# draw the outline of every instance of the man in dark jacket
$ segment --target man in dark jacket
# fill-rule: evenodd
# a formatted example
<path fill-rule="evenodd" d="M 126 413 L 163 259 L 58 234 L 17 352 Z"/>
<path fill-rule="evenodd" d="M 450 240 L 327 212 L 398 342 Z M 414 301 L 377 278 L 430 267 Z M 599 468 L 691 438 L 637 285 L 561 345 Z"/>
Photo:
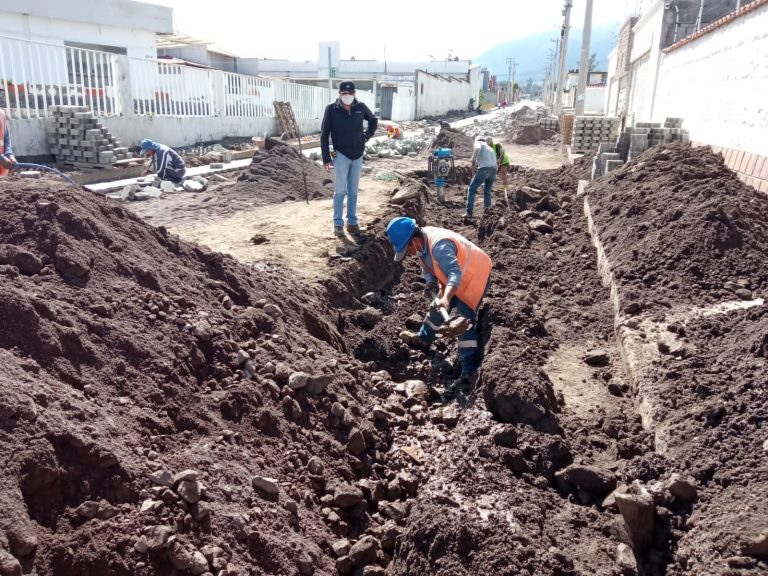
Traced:
<path fill-rule="evenodd" d="M 343 81 L 339 87 L 339 99 L 326 107 L 322 123 L 321 146 L 324 167 L 329 171 L 333 166 L 335 174 L 335 184 L 333 208 L 334 234 L 339 237 L 344 237 L 344 228 L 343 209 L 345 195 L 347 199 L 347 231 L 354 235 L 360 234 L 356 211 L 358 188 L 366 142 L 375 134 L 378 120 L 366 105 L 355 98 L 355 84 L 350 81 Z M 329 136 L 332 140 L 336 158 L 332 160 L 329 146 Z M 363 121 L 367 121 L 367 130 L 363 129 Z"/>
<path fill-rule="evenodd" d="M 142 156 L 148 156 L 151 160 L 149 167 L 145 170 L 145 175 L 154 170 L 160 179 L 170 181 L 176 184 L 181 184 L 186 172 L 185 164 L 183 160 L 176 151 L 165 145 L 147 139 L 143 139 L 140 144 L 141 148 L 140 152 Z"/>

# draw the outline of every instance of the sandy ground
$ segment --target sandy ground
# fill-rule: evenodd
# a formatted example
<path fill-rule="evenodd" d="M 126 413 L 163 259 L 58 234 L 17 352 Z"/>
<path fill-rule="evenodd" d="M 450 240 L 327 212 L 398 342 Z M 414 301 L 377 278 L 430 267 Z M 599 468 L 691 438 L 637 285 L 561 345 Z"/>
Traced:
<path fill-rule="evenodd" d="M 132 203 L 127 206 L 152 224 L 165 227 L 182 238 L 231 255 L 245 263 L 289 268 L 308 278 L 315 278 L 327 271 L 329 258 L 356 249 L 356 243 L 349 237 L 342 241 L 332 235 L 332 199 L 317 199 L 309 203 L 292 201 L 250 208 L 247 199 L 227 197 L 225 185 L 203 194 L 178 194 L 143 203 Z M 397 174 L 427 167 L 427 151 L 414 158 L 378 159 L 367 162 L 372 171 L 361 178 L 358 206 L 359 220 L 362 226 L 383 214 L 393 191 L 398 185 Z M 506 145 L 513 163 L 537 169 L 556 168 L 565 162 L 565 156 L 560 145 L 544 145 L 522 146 Z M 256 245 L 250 240 L 257 235 L 264 236 L 269 241 Z M 501 180 L 496 185 L 501 190 Z"/>

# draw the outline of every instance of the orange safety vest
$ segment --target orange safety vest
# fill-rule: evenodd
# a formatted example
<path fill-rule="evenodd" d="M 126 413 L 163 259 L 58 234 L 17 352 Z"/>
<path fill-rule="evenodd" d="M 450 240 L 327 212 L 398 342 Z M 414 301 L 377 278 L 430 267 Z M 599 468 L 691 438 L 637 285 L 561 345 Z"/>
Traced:
<path fill-rule="evenodd" d="M 4 143 L 4 139 L 6 123 L 6 116 L 4 111 L 0 110 L 0 155 L 5 153 Z M 9 170 L 0 165 L 0 178 L 9 175 Z"/>
<path fill-rule="evenodd" d="M 486 290 L 492 267 L 492 262 L 489 256 L 473 243 L 457 233 L 441 228 L 427 226 L 421 229 L 426 240 L 433 265 L 432 269 L 428 268 L 422 258 L 422 265 L 436 276 L 442 287 L 447 285 L 447 275 L 440 269 L 439 265 L 432 252 L 435 245 L 442 240 L 446 239 L 452 241 L 456 247 L 457 258 L 462 274 L 461 280 L 455 291 L 455 296 L 476 311 Z"/>

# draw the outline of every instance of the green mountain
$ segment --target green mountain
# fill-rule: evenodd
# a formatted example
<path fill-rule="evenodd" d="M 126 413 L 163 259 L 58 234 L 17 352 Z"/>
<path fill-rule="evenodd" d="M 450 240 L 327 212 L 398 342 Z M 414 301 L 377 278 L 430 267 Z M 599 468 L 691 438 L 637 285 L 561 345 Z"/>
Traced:
<path fill-rule="evenodd" d="M 530 78 L 535 82 L 540 82 L 545 78 L 549 52 L 555 50 L 555 42 L 549 40 L 559 35 L 559 30 L 554 30 L 550 33 L 541 33 L 499 44 L 482 54 L 472 59 L 473 64 L 478 64 L 490 70 L 492 75 L 496 75 L 498 81 L 506 81 L 508 76 L 507 56 L 517 59 L 516 81 L 523 84 Z M 590 44 L 590 54 L 596 53 L 598 70 L 603 72 L 607 67 L 609 53 L 617 45 L 619 23 L 593 27 Z M 572 28 L 569 35 L 567 63 L 569 68 L 575 68 L 580 58 L 582 28 Z"/>

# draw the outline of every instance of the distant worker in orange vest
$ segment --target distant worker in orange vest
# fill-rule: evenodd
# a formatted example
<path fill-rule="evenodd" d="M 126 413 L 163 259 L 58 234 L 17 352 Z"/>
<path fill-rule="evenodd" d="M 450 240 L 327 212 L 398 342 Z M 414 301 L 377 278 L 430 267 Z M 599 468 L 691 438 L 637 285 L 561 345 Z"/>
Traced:
<path fill-rule="evenodd" d="M 9 123 L 3 110 L 0 110 L 0 134 L 2 134 L 2 140 L 0 140 L 0 177 L 8 176 L 11 168 L 17 163 L 11 147 L 11 143 Z"/>
<path fill-rule="evenodd" d="M 488 290 L 492 265 L 490 257 L 477 246 L 459 234 L 446 229 L 427 226 L 420 228 L 412 218 L 398 217 L 391 220 L 387 227 L 387 235 L 395 251 L 395 261 L 400 261 L 408 254 L 416 255 L 420 258 L 422 270 L 426 283 L 425 292 L 431 295 L 436 292 L 437 298 L 426 316 L 418 333 L 403 331 L 400 335 L 401 339 L 411 347 L 427 350 L 436 337 L 436 332 L 445 321 L 443 314 L 436 308 L 442 308 L 448 312 L 456 308 L 457 313 L 470 321 L 469 328 L 458 337 L 458 354 L 461 367 L 461 375 L 454 383 L 457 387 L 473 383 L 480 359 L 480 351 L 476 326 L 476 316 L 483 298 Z"/>
<path fill-rule="evenodd" d="M 398 126 L 392 124 L 388 124 L 386 129 L 387 131 L 388 138 L 399 139 L 403 136 L 401 130 Z"/>

